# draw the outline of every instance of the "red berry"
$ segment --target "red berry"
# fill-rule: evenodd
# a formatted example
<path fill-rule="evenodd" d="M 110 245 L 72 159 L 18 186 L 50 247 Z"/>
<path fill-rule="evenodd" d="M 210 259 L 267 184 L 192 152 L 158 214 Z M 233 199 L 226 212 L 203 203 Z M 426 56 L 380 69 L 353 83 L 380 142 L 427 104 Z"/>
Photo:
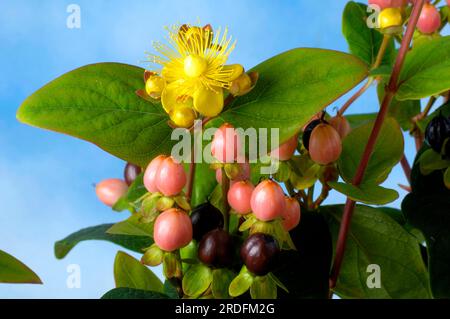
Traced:
<path fill-rule="evenodd" d="M 290 159 L 294 154 L 298 144 L 298 135 L 296 134 L 286 142 L 281 145 L 276 149 L 272 151 L 271 152 L 271 157 L 275 158 L 281 161 L 286 161 Z"/>
<path fill-rule="evenodd" d="M 246 180 L 250 179 L 250 173 L 251 169 L 250 165 L 247 161 L 243 163 L 238 163 L 238 164 L 240 168 L 240 174 L 234 178 L 231 182 L 231 184 L 234 184 L 234 182 Z M 216 181 L 220 184 L 222 184 L 222 169 L 217 169 L 216 172 Z"/>
<path fill-rule="evenodd" d="M 233 163 L 238 157 L 240 155 L 239 152 L 241 146 L 240 139 L 234 128 L 231 124 L 225 123 L 215 132 L 211 146 L 211 151 L 213 156 L 219 161 L 223 163 Z"/>
<path fill-rule="evenodd" d="M 201 261 L 206 264 L 216 267 L 226 267 L 231 265 L 233 260 L 234 250 L 233 244 L 233 240 L 229 233 L 222 229 L 216 229 L 209 232 L 204 236 L 199 245 L 198 250 L 198 256 Z"/>
<path fill-rule="evenodd" d="M 260 233 L 255 233 L 247 238 L 247 239 L 243 244 L 240 251 L 241 257 L 249 271 L 258 276 L 263 276 L 273 270 L 280 252 L 279 246 L 276 240 L 272 237 L 268 235 Z"/>
<path fill-rule="evenodd" d="M 160 192 L 167 196 L 173 196 L 179 194 L 182 190 L 186 184 L 187 178 L 186 173 L 184 169 L 182 164 L 178 163 L 173 157 L 168 157 L 163 160 L 156 175 L 156 185 Z"/>
<path fill-rule="evenodd" d="M 143 179 L 144 183 L 145 186 L 148 191 L 152 193 L 157 192 L 159 191 L 156 185 L 156 176 L 158 171 L 161 164 L 161 163 L 168 157 L 164 155 L 159 155 L 150 162 L 145 171 Z"/>
<path fill-rule="evenodd" d="M 299 202 L 296 199 L 288 197 L 285 197 L 286 204 L 286 208 L 282 213 L 283 222 L 283 226 L 286 231 L 290 231 L 296 227 L 299 224 L 301 215 L 301 210 Z"/>
<path fill-rule="evenodd" d="M 104 180 L 96 185 L 96 193 L 100 201 L 102 201 L 106 205 L 111 207 L 127 192 L 128 186 L 123 180 L 119 179 L 111 178 L 113 179 L 108 179 Z"/>
<path fill-rule="evenodd" d="M 192 240 L 193 232 L 191 220 L 185 212 L 179 209 L 173 208 L 162 212 L 157 218 L 154 225 L 154 240 L 158 247 L 165 251 L 172 251 L 184 247 Z"/>
<path fill-rule="evenodd" d="M 228 202 L 235 212 L 242 215 L 246 215 L 252 211 L 251 200 L 252 194 L 255 188 L 250 181 L 239 181 L 232 185 L 227 195 Z"/>
<path fill-rule="evenodd" d="M 124 170 L 124 176 L 125 180 L 128 185 L 131 185 L 137 177 L 141 172 L 142 171 L 141 167 L 138 166 L 130 163 L 127 163 Z"/>
<path fill-rule="evenodd" d="M 268 221 L 273 220 L 280 216 L 285 209 L 285 203 L 284 194 L 282 189 L 276 182 L 269 180 L 265 180 L 258 185 L 253 192 L 251 198 L 251 207 L 254 214 L 259 220 L 264 221 Z"/>
<path fill-rule="evenodd" d="M 381 10 L 388 8 L 400 7 L 406 5 L 407 0 L 369 0 L 368 3 L 370 5 L 375 5 L 379 6 Z"/>
<path fill-rule="evenodd" d="M 341 115 L 338 115 L 329 120 L 329 124 L 336 129 L 342 139 L 346 137 L 351 131 L 351 129 L 350 125 L 348 121 L 345 117 Z"/>
<path fill-rule="evenodd" d="M 317 163 L 322 165 L 326 165 L 336 161 L 339 157 L 342 151 L 342 142 L 338 132 L 331 126 L 327 124 L 323 123 L 317 126 L 312 132 L 309 144 L 309 152 L 312 160 Z"/>
<path fill-rule="evenodd" d="M 426 3 L 422 9 L 419 19 L 417 23 L 417 27 L 420 32 L 426 34 L 430 34 L 435 32 L 439 29 L 441 24 L 441 20 L 439 12 L 436 7 L 430 4 Z"/>

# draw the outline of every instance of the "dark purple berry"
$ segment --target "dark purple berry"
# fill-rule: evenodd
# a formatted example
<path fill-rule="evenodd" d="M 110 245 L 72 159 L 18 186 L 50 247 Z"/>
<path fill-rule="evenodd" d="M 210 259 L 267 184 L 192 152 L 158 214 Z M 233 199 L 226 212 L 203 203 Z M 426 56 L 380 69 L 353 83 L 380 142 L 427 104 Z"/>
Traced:
<path fill-rule="evenodd" d="M 201 261 L 206 264 L 215 267 L 226 267 L 231 265 L 233 260 L 234 250 L 233 244 L 233 240 L 229 233 L 222 229 L 216 229 L 209 232 L 204 236 L 199 245 L 198 252 L 198 256 Z"/>
<path fill-rule="evenodd" d="M 441 114 L 431 120 L 426 129 L 425 133 L 425 137 L 427 142 L 434 151 L 441 153 L 443 145 L 445 140 L 450 137 L 450 119 L 444 117 Z"/>
<path fill-rule="evenodd" d="M 271 236 L 261 233 L 255 233 L 247 238 L 247 239 L 243 244 L 240 251 L 241 257 L 249 271 L 258 276 L 263 276 L 272 271 L 276 263 L 276 260 L 280 252 L 279 246 L 276 240 Z"/>
<path fill-rule="evenodd" d="M 142 170 L 141 167 L 138 166 L 130 163 L 127 163 L 124 170 L 124 178 L 127 184 L 130 185 L 132 184 L 139 174 L 141 174 Z"/>
<path fill-rule="evenodd" d="M 205 234 L 214 229 L 223 228 L 224 223 L 224 219 L 221 211 L 214 206 L 208 202 L 200 205 L 196 207 L 192 210 L 191 217 L 193 228 L 193 238 L 198 241 L 202 239 Z"/>

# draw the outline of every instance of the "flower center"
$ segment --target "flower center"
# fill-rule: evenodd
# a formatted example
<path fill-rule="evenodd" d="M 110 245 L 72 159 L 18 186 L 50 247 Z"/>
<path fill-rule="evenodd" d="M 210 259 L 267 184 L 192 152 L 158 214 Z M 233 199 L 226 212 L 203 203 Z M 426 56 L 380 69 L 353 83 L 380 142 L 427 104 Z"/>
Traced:
<path fill-rule="evenodd" d="M 185 74 L 189 77 L 197 77 L 203 74 L 207 69 L 208 64 L 206 59 L 196 54 L 191 54 L 184 59 L 184 68 Z"/>

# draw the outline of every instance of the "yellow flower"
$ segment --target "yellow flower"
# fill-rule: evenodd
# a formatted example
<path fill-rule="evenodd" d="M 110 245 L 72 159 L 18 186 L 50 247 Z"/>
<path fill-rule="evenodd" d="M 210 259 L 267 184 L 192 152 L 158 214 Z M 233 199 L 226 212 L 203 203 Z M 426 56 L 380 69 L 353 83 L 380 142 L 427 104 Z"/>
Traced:
<path fill-rule="evenodd" d="M 174 26 L 169 31 L 168 45 L 157 43 L 154 46 L 161 56 L 150 55 L 151 62 L 161 65 L 160 75 L 166 84 L 161 93 L 161 101 L 166 112 L 170 114 L 172 110 L 191 105 L 196 111 L 205 116 L 216 116 L 222 111 L 224 101 L 223 90 L 231 89 L 231 83 L 245 71 L 241 65 L 225 65 L 230 54 L 236 45 L 228 36 L 227 29 L 214 33 L 209 25 L 202 27 L 184 25 L 180 27 Z"/>

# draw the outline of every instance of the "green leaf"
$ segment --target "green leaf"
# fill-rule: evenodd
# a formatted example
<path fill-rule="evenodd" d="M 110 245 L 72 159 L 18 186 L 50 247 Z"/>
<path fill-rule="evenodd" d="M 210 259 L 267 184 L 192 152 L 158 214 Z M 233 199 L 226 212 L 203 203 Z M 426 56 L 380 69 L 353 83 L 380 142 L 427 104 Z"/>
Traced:
<path fill-rule="evenodd" d="M 153 224 L 140 222 L 140 215 L 131 215 L 127 220 L 119 222 L 110 227 L 107 231 L 108 234 L 117 235 L 140 236 L 144 236 L 151 237 L 153 232 Z"/>
<path fill-rule="evenodd" d="M 191 199 L 191 204 L 193 208 L 207 201 L 208 197 L 213 191 L 217 184 L 215 175 L 215 171 L 211 169 L 209 163 L 198 163 L 196 165 L 194 181 Z"/>
<path fill-rule="evenodd" d="M 423 195 L 419 193 L 412 193 L 407 195 L 402 204 L 402 210 L 411 224 L 422 231 L 426 239 L 426 245 L 428 253 L 428 267 L 432 291 L 435 298 L 450 298 L 450 253 L 450 196 L 443 196 L 439 194 Z"/>
<path fill-rule="evenodd" d="M 396 96 L 398 100 L 420 99 L 445 92 L 450 89 L 450 37 L 447 36 L 433 39 L 422 45 L 415 46 L 407 55 L 399 78 L 400 84 Z"/>
<path fill-rule="evenodd" d="M 229 287 L 229 295 L 233 297 L 237 297 L 243 294 L 249 290 L 255 278 L 246 271 L 242 272 L 241 270 L 241 273 L 232 280 Z"/>
<path fill-rule="evenodd" d="M 126 161 L 145 167 L 151 159 L 160 154 L 169 154 L 173 143 L 170 138 L 172 130 L 167 123 L 168 117 L 159 103 L 146 101 L 136 95 L 135 91 L 144 87 L 143 75 L 144 69 L 129 65 L 117 63 L 99 63 L 82 67 L 65 74 L 46 85 L 26 99 L 21 106 L 17 113 L 17 117 L 21 122 L 34 126 L 68 134 L 91 142 L 108 152 Z"/>
<path fill-rule="evenodd" d="M 111 242 L 133 251 L 142 253 L 143 249 L 150 246 L 153 242 L 152 238 L 141 236 L 136 236 L 114 235 L 105 232 L 115 224 L 104 224 L 83 229 L 55 243 L 54 248 L 55 257 L 62 260 L 79 242 L 90 240 L 102 240 Z"/>
<path fill-rule="evenodd" d="M 116 256 L 114 264 L 114 276 L 116 288 L 124 287 L 129 288 L 158 292 L 162 293 L 164 289 L 162 283 L 152 271 L 137 260 L 131 256 L 123 252 L 119 251 Z"/>
<path fill-rule="evenodd" d="M 315 212 L 310 212 L 303 210 L 299 226 L 290 232 L 291 237 L 297 250 L 282 251 L 279 260 L 279 266 L 273 273 L 279 280 L 288 289 L 289 293 L 282 290 L 278 290 L 278 297 L 284 299 L 302 299 L 306 298 L 323 299 L 327 299 L 328 295 L 329 275 L 333 252 L 332 248 L 331 235 L 323 216 Z"/>
<path fill-rule="evenodd" d="M 230 299 L 230 296 L 228 290 L 230 284 L 235 276 L 235 272 L 225 268 L 217 269 L 213 270 L 213 278 L 211 286 L 211 290 L 214 298 L 219 299 Z"/>
<path fill-rule="evenodd" d="M 102 296 L 101 299 L 169 299 L 169 297 L 164 294 L 158 292 L 142 290 L 129 288 L 125 288 L 116 288 L 109 291 Z"/>
<path fill-rule="evenodd" d="M 0 251 L 0 283 L 15 283 L 42 284 L 41 280 L 33 271 L 20 261 L 11 255 L 1 250 Z"/>
<path fill-rule="evenodd" d="M 417 115 L 421 112 L 421 107 L 420 100 L 412 100 L 400 101 L 394 96 L 389 107 L 388 115 L 396 119 L 404 131 L 409 131 L 414 128 L 412 118 Z M 385 93 L 385 89 L 388 79 L 383 79 L 385 80 L 379 81 L 377 88 L 378 99 L 381 106 Z"/>
<path fill-rule="evenodd" d="M 218 126 L 224 122 L 228 122 L 237 127 L 246 128 L 280 128 L 280 141 L 285 141 L 296 133 L 317 113 L 354 87 L 366 77 L 368 72 L 367 67 L 363 61 L 349 54 L 329 50 L 305 48 L 289 50 L 262 63 L 251 70 L 259 73 L 259 79 L 254 89 L 246 95 L 236 98 L 224 112 L 216 119 L 208 123 L 207 126 Z M 270 131 L 267 138 L 270 145 Z"/>
<path fill-rule="evenodd" d="M 395 299 L 418 298 L 431 298 L 427 271 L 423 261 L 417 240 L 400 225 L 390 217 L 379 210 L 371 207 L 358 205 L 355 209 L 349 234 L 342 267 L 335 291 L 339 296 L 346 298 L 391 298 Z M 337 241 L 344 205 L 336 206 L 322 206 L 321 211 L 327 218 L 333 238 L 333 244 Z M 380 270 L 380 288 L 369 288 L 367 283 L 372 282 L 369 277 L 374 272 L 367 269 L 369 265 L 378 265 Z"/>
<path fill-rule="evenodd" d="M 114 206 L 113 205 L 113 210 L 118 211 L 118 212 L 123 211 L 127 209 L 134 213 L 134 208 L 132 204 L 148 192 L 145 187 L 143 183 L 143 178 L 144 174 L 143 173 L 136 177 L 136 178 L 133 182 L 128 189 L 126 194 L 120 198 Z"/>
<path fill-rule="evenodd" d="M 262 277 L 256 277 L 252 284 L 250 288 L 250 292 L 252 299 L 276 299 L 277 297 L 277 286 L 275 282 L 268 276 L 264 276 Z"/>
<path fill-rule="evenodd" d="M 367 9 L 367 5 L 351 1 L 346 4 L 343 15 L 342 30 L 348 44 L 351 53 L 359 57 L 369 65 L 373 65 L 375 61 L 384 36 L 377 30 L 373 28 L 369 28 L 367 25 L 368 14 Z M 393 60 L 395 56 L 395 50 L 394 41 L 391 40 L 388 46 L 382 64 L 390 64 Z"/>
<path fill-rule="evenodd" d="M 444 183 L 448 190 L 449 188 L 450 190 L 450 167 L 448 167 L 445 172 L 444 175 Z"/>
<path fill-rule="evenodd" d="M 404 142 L 403 135 L 397 122 L 393 118 L 389 118 L 384 121 L 372 154 L 369 161 L 363 180 L 365 184 L 380 184 L 386 179 L 389 172 L 400 160 L 403 156 Z M 354 177 L 360 162 L 373 127 L 373 123 L 368 123 L 353 130 L 343 141 L 343 150 L 338 162 L 341 175 L 345 182 L 351 183 Z"/>
<path fill-rule="evenodd" d="M 185 294 L 191 297 L 197 297 L 206 291 L 211 284 L 213 277 L 213 273 L 211 269 L 207 266 L 203 264 L 198 264 L 191 267 L 190 268 L 183 278 L 182 283 L 183 290 Z"/>
<path fill-rule="evenodd" d="M 425 150 L 421 155 L 418 160 L 419 161 L 420 171 L 423 175 L 428 175 L 434 171 L 439 170 L 445 169 L 450 166 L 450 161 L 442 159 L 441 155 L 430 148 L 430 149 Z"/>
<path fill-rule="evenodd" d="M 328 185 L 337 191 L 345 195 L 355 201 L 360 202 L 371 205 L 384 205 L 392 202 L 399 198 L 399 194 L 394 190 L 385 188 L 377 185 L 369 184 L 364 184 L 357 187 L 353 185 L 349 184 L 342 183 L 336 182 L 329 182 Z"/>
<path fill-rule="evenodd" d="M 171 299 L 179 299 L 178 291 L 170 281 L 171 280 L 166 280 L 164 283 L 164 294 L 165 294 Z M 177 280 L 176 278 L 175 280 Z"/>

